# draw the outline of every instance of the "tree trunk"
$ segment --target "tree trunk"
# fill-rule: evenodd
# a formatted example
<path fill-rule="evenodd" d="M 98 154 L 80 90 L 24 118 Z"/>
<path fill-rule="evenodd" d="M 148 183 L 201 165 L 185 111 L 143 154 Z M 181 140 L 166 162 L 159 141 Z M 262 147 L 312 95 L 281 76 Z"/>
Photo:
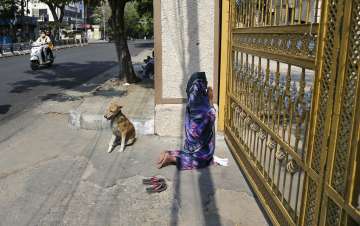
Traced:
<path fill-rule="evenodd" d="M 51 3 L 46 3 L 48 6 L 53 16 L 54 20 L 56 23 L 56 29 L 58 33 L 56 38 L 57 38 L 59 41 L 61 36 L 60 33 L 60 28 L 63 20 L 65 7 L 65 4 L 63 4 L 59 6 L 57 6 Z M 56 8 L 59 8 L 60 10 L 60 15 L 58 16 L 56 12 Z"/>
<path fill-rule="evenodd" d="M 49 3 L 47 3 L 48 6 L 53 16 L 55 22 L 59 22 L 59 20 L 58 16 L 56 12 L 56 8 L 53 4 Z"/>
<path fill-rule="evenodd" d="M 126 29 L 125 25 L 124 16 L 125 7 L 127 0 L 108 0 L 112 13 L 110 20 L 113 31 L 114 36 L 113 38 L 115 42 L 118 57 L 119 67 L 120 65 L 119 78 L 121 79 L 125 78 L 128 83 L 135 83 L 141 81 L 136 75 L 133 67 L 130 53 L 128 48 L 127 39 Z"/>
<path fill-rule="evenodd" d="M 60 25 L 63 21 L 65 10 L 65 4 L 64 4 L 62 5 L 61 5 L 59 9 L 60 9 L 60 13 L 59 20 L 58 21 Z"/>
<path fill-rule="evenodd" d="M 24 0 L 21 0 L 20 4 L 21 4 L 20 10 L 22 11 L 20 13 L 21 17 L 20 21 L 21 27 L 21 32 L 20 37 L 21 35 L 21 39 L 23 42 L 24 34 L 24 26 L 25 28 L 24 23 L 24 12 L 25 14 L 24 9 L 25 11 L 24 6 Z"/>

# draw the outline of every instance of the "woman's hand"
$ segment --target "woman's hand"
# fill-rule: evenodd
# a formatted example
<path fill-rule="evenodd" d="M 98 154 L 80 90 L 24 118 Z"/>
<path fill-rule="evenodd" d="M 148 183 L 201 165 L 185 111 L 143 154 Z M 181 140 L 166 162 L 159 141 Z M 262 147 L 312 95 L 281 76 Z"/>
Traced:
<path fill-rule="evenodd" d="M 212 87 L 209 86 L 207 89 L 207 92 L 210 104 L 213 105 L 213 91 Z"/>

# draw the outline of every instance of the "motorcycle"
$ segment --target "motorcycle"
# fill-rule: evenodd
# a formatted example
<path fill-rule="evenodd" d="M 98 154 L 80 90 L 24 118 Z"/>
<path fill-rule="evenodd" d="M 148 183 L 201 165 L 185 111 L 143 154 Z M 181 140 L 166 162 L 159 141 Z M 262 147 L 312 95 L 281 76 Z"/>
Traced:
<path fill-rule="evenodd" d="M 36 70 L 41 66 L 45 66 L 49 67 L 53 64 L 54 60 L 55 57 L 51 54 L 48 54 L 44 53 L 45 57 L 44 56 L 45 60 L 43 60 L 42 53 L 43 50 L 42 49 L 46 47 L 50 49 L 51 52 L 53 47 L 54 46 L 50 43 L 46 44 L 36 43 L 32 43 L 31 47 L 30 62 L 30 66 L 32 70 Z"/>

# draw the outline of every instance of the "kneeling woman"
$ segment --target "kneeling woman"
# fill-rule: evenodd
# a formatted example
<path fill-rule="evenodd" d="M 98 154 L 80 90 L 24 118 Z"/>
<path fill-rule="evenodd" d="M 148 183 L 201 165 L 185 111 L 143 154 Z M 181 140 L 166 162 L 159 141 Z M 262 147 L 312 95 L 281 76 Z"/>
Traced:
<path fill-rule="evenodd" d="M 208 166 L 213 163 L 213 158 L 215 147 L 215 128 L 214 126 L 216 114 L 212 101 L 213 97 L 213 93 L 211 87 L 207 87 L 207 80 L 204 72 L 197 72 L 192 75 L 189 80 L 186 88 L 187 98 L 187 102 L 185 120 L 185 142 L 182 150 L 166 151 L 162 153 L 158 161 L 158 169 L 168 165 L 176 165 L 179 170 L 186 170 L 203 168 Z"/>

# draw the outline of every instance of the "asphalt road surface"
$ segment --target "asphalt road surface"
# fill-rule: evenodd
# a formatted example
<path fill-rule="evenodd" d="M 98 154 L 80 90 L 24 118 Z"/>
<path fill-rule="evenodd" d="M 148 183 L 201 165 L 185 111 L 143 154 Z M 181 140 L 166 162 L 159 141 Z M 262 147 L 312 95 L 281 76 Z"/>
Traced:
<path fill-rule="evenodd" d="M 116 51 L 113 43 L 105 43 L 101 44 L 90 44 L 84 47 L 79 47 L 57 51 L 54 65 L 49 68 L 43 68 L 33 72 L 30 68 L 29 55 L 6 58 L 0 59 L 0 122 L 20 113 L 35 104 L 47 99 L 65 89 L 71 89 L 84 83 L 94 77 L 104 72 L 117 65 L 117 60 Z M 133 41 L 129 43 L 129 48 L 132 56 L 135 56 L 145 48 L 153 45 L 152 41 Z"/>

